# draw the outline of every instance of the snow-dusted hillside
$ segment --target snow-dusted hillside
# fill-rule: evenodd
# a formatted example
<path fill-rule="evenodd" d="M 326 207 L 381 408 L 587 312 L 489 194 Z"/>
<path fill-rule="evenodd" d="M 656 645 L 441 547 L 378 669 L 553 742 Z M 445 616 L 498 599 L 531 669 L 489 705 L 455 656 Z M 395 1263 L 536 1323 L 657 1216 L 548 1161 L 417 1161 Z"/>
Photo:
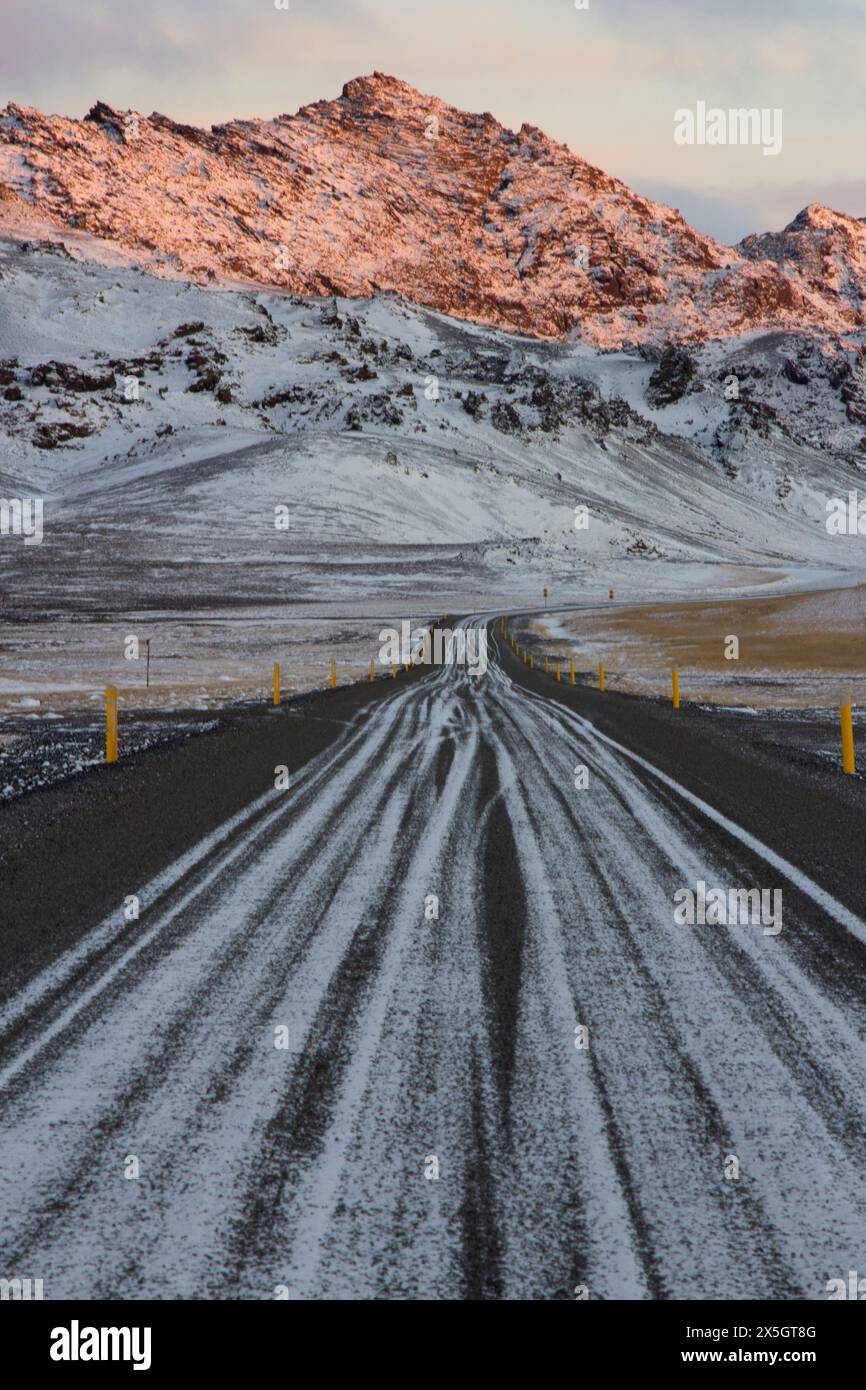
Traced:
<path fill-rule="evenodd" d="M 205 534 L 237 542 L 243 534 L 275 554 L 295 545 L 477 546 L 476 563 L 504 573 L 512 559 L 564 574 L 589 564 L 606 569 L 628 554 L 750 562 L 781 559 L 848 565 L 855 549 L 826 536 L 825 499 L 857 484 L 857 449 L 833 458 L 806 443 L 861 439 L 846 413 L 844 382 L 829 383 L 840 362 L 802 337 L 780 335 L 707 345 L 694 355 L 603 354 L 500 334 L 406 307 L 394 299 L 308 301 L 285 295 L 214 292 L 140 273 L 74 262 L 52 249 L 6 244 L 0 259 L 0 442 L 7 490 L 26 486 L 48 494 L 48 531 L 81 517 L 108 517 L 151 538 Z M 289 530 L 276 529 L 274 507 L 290 508 Z M 576 529 L 574 507 L 589 507 L 589 525 Z M 740 398 L 726 399 L 725 383 L 736 372 Z"/>
<path fill-rule="evenodd" d="M 651 201 L 530 125 L 508 131 L 488 113 L 470 114 L 382 73 L 348 81 L 339 97 L 267 120 L 237 120 L 205 130 L 96 103 L 83 121 L 10 104 L 0 112 L 0 226 L 21 225 L 36 213 L 47 228 L 72 238 L 86 231 L 158 272 L 211 283 L 250 281 L 303 294 L 369 296 L 379 289 L 460 318 L 544 338 L 575 338 L 604 347 L 722 338 L 763 327 L 854 334 L 864 329 L 863 224 L 824 209 L 808 208 L 810 230 L 802 238 L 794 226 L 779 238 L 756 237 L 733 249 L 693 229 L 676 209 Z M 819 224 L 835 227 L 833 274 L 824 275 Z"/>
<path fill-rule="evenodd" d="M 780 233 L 748 236 L 736 249 L 757 263 L 769 260 L 775 262 L 786 276 L 799 283 L 807 294 L 829 303 L 835 301 L 840 317 L 862 314 L 866 290 L 866 220 L 834 211 L 820 204 L 810 204 Z"/>
<path fill-rule="evenodd" d="M 169 624 L 178 672 L 208 639 L 220 654 L 217 676 L 236 693 L 269 668 L 275 624 L 292 621 L 293 660 L 316 683 L 334 649 L 360 672 L 368 664 L 379 617 L 539 603 L 545 585 L 557 605 L 597 602 L 613 586 L 618 600 L 799 582 L 866 569 L 866 538 L 826 534 L 826 500 L 857 486 L 859 451 L 832 453 L 809 446 L 806 436 L 839 430 L 846 406 L 838 390 L 816 372 L 805 387 L 790 379 L 783 365 L 809 346 L 806 340 L 760 338 L 705 346 L 696 356 L 614 353 L 511 336 L 406 306 L 390 295 L 359 301 L 302 299 L 285 294 L 224 292 L 71 259 L 54 247 L 8 242 L 0 250 L 0 496 L 45 498 L 45 540 L 29 547 L 15 535 L 0 536 L 0 582 L 6 626 L 5 689 L 25 698 L 47 663 L 57 662 L 56 683 L 98 692 L 110 652 L 118 661 L 129 615 Z M 102 636 L 84 657 L 83 615 L 106 627 Z M 723 383 L 734 366 L 741 377 L 741 400 L 726 400 Z M 197 680 L 214 674 L 203 655 Z M 218 625 L 233 613 L 234 633 Z"/>

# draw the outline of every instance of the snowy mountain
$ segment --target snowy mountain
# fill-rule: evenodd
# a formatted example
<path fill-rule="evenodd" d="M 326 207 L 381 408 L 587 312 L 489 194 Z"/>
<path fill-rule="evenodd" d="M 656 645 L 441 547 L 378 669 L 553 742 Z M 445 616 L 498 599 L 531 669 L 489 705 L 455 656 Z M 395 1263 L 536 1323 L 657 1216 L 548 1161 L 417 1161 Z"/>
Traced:
<path fill-rule="evenodd" d="M 0 244 L 0 476 L 7 495 L 36 488 L 49 498 L 48 549 L 66 573 L 77 565 L 81 534 L 71 520 L 125 536 L 117 583 L 138 587 L 155 554 L 174 553 L 179 537 L 188 550 L 184 584 L 195 588 L 198 544 L 203 591 L 214 585 L 213 551 L 280 564 L 297 547 L 296 597 L 325 594 L 336 563 L 343 578 L 371 571 L 356 555 L 372 546 L 421 547 L 421 570 L 493 592 L 526 582 L 527 570 L 573 580 L 588 570 L 613 578 L 633 560 L 645 561 L 859 564 L 861 538 L 829 538 L 824 527 L 826 497 L 846 494 L 860 476 L 858 457 L 817 450 L 805 435 L 821 429 L 814 398 L 822 396 L 826 430 L 840 430 L 849 407 L 806 357 L 808 340 L 780 334 L 707 345 L 691 356 L 683 349 L 611 353 L 506 334 L 409 307 L 390 295 L 358 301 L 207 289 L 134 271 L 75 261 L 52 245 Z M 27 564 L 31 593 L 39 564 L 5 547 L 3 560 Z M 291 508 L 291 534 L 274 532 L 274 508 Z M 592 524 L 577 529 L 574 507 L 587 505 Z M 732 372 L 742 381 L 738 399 L 725 396 Z M 386 583 L 401 586 L 409 572 L 402 564 Z M 310 545 L 320 547 L 319 564 L 310 570 Z M 800 386 L 791 363 L 811 377 Z"/>
<path fill-rule="evenodd" d="M 677 211 L 646 199 L 527 124 L 514 134 L 488 114 L 468 114 L 378 72 L 347 83 L 340 96 L 270 120 L 239 120 L 200 131 L 155 113 L 148 118 L 97 103 L 82 122 L 9 104 L 0 115 L 0 227 L 38 215 L 48 227 L 97 237 L 159 273 L 219 284 L 253 282 L 302 294 L 366 297 L 379 290 L 466 320 L 542 338 L 573 338 L 606 348 L 725 337 L 764 328 L 843 334 L 864 328 L 864 224 L 813 206 L 778 237 L 754 237 L 733 249 L 693 230 Z"/>
<path fill-rule="evenodd" d="M 864 301 L 866 294 L 866 221 L 835 212 L 819 204 L 812 204 L 803 210 L 781 233 L 749 236 L 737 249 L 754 262 L 774 261 L 789 279 L 800 286 L 804 294 L 827 303 L 835 302 L 840 320 L 863 326 Z"/>
<path fill-rule="evenodd" d="M 806 438 L 863 430 L 846 424 L 845 381 L 833 388 L 817 342 L 777 332 L 683 348 L 612 352 L 513 335 L 407 305 L 394 296 L 312 299 L 280 292 L 215 290 L 129 268 L 73 259 L 59 244 L 0 240 L 0 497 L 44 500 L 44 538 L 35 546 L 10 533 L 0 537 L 0 719 L 62 719 L 72 710 L 100 711 L 106 682 L 118 684 L 128 707 L 207 710 L 264 697 L 273 660 L 283 660 L 287 691 L 322 687 L 334 657 L 342 680 L 364 678 L 383 623 L 484 609 L 538 607 L 546 588 L 557 608 L 602 604 L 613 587 L 618 603 L 847 584 L 866 568 L 866 536 L 827 534 L 826 506 L 862 482 L 861 449 L 817 448 Z M 129 633 L 154 640 L 156 684 L 146 692 L 143 669 L 123 657 Z M 734 373 L 741 382 L 739 400 L 725 395 Z"/>
<path fill-rule="evenodd" d="M 378 76 L 349 84 L 341 98 L 274 121 L 237 123 L 207 133 L 96 108 L 83 123 L 7 107 L 0 129 L 0 496 L 45 498 L 45 543 L 29 547 L 6 535 L 0 547 L 3 616 L 22 625 L 9 649 L 30 652 L 37 618 L 47 662 L 77 660 L 96 691 L 110 653 L 122 650 L 121 628 L 84 660 L 79 617 L 126 626 L 121 613 L 159 613 L 172 632 L 178 671 L 212 630 L 220 681 L 242 679 L 227 668 L 225 634 L 212 615 L 244 612 L 244 675 L 267 668 L 275 621 L 284 622 L 288 605 L 345 664 L 368 665 L 371 616 L 537 603 L 544 586 L 562 603 L 679 595 L 836 580 L 866 566 L 866 536 L 827 534 L 827 502 L 857 488 L 866 467 L 866 335 L 858 328 L 863 226 L 813 207 L 781 235 L 725 249 L 526 127 L 517 136 Z M 315 684 L 326 656 L 314 643 L 308 667 Z M 575 245 L 592 247 L 588 270 L 576 269 Z M 292 631 L 297 675 L 304 633 Z M 46 676 L 37 662 L 24 684 Z"/>

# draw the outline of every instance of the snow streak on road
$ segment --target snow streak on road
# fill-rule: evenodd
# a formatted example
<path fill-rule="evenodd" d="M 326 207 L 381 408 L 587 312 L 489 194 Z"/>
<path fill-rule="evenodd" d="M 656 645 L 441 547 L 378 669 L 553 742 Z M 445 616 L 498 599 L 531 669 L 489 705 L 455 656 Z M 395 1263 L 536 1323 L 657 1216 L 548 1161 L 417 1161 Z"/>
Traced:
<path fill-rule="evenodd" d="M 786 906 L 783 933 L 765 937 L 759 927 L 674 926 L 673 891 L 696 885 L 789 887 L 760 857 L 562 706 L 522 689 L 494 663 L 483 678 L 445 667 L 371 708 L 282 792 L 269 792 L 145 891 L 138 923 L 106 922 L 0 1013 L 0 1274 L 43 1278 L 46 1298 L 272 1298 L 281 1287 L 292 1297 L 570 1298 L 584 1284 L 593 1298 L 818 1297 L 862 1257 L 862 1139 L 866 1121 L 864 997 L 818 968 L 820 908 L 801 920 Z M 439 920 L 425 919 L 426 895 L 439 896 Z M 740 1179 L 725 1179 L 727 1155 L 738 1156 Z M 589 787 L 575 788 L 575 765 L 589 768 Z M 577 1026 L 589 1027 L 589 1048 L 574 1046 Z M 289 1049 L 274 1046 L 279 1026 L 288 1027 Z M 141 1176 L 124 1178 L 134 1156 Z"/>

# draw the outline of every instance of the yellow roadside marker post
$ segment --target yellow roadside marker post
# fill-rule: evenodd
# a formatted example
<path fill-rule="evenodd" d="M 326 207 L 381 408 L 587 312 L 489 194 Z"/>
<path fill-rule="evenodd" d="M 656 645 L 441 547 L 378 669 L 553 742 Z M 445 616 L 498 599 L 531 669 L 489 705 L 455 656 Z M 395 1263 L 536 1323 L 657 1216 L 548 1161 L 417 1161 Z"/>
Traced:
<path fill-rule="evenodd" d="M 332 689 L 336 687 L 336 665 L 335 660 L 332 656 L 330 666 L 330 684 Z"/>
<path fill-rule="evenodd" d="M 530 654 L 530 669 L 534 671 L 534 656 Z"/>
<path fill-rule="evenodd" d="M 560 676 L 560 663 L 561 662 L 557 661 L 556 666 L 556 679 L 558 683 L 561 677 Z"/>
<path fill-rule="evenodd" d="M 392 678 L 396 680 L 397 672 L 396 667 L 396 663 L 392 660 Z"/>
<path fill-rule="evenodd" d="M 374 659 L 371 658 L 370 665 L 370 671 L 369 678 L 371 683 L 373 683 L 375 679 L 374 668 Z"/>
<path fill-rule="evenodd" d="M 604 693 L 605 687 L 605 668 L 604 663 L 599 663 L 599 690 Z"/>
<path fill-rule="evenodd" d="M 117 709 L 118 693 L 116 687 L 110 686 L 106 688 L 106 763 L 114 763 L 118 761 L 118 713 Z"/>
<path fill-rule="evenodd" d="M 549 673 L 549 660 L 547 656 L 545 656 L 545 673 Z"/>
<path fill-rule="evenodd" d="M 675 710 L 680 710 L 680 701 L 679 678 L 678 670 L 674 669 L 672 672 L 672 703 Z"/>
<path fill-rule="evenodd" d="M 850 774 L 855 774 L 855 757 L 853 733 L 852 706 L 849 702 L 841 705 L 840 712 L 843 765 L 843 773 Z"/>
<path fill-rule="evenodd" d="M 280 706 L 280 664 L 275 662 L 273 665 L 273 702 L 274 706 Z"/>
<path fill-rule="evenodd" d="M 571 686 L 575 686 L 575 680 L 574 659 L 572 658 L 570 662 L 570 682 Z"/>

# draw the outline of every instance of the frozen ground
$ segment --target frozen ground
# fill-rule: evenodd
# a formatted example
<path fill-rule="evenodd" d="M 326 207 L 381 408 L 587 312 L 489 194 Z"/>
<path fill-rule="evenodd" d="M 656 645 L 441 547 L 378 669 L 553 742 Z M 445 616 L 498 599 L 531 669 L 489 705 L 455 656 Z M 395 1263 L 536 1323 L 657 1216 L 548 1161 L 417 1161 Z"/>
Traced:
<path fill-rule="evenodd" d="M 532 652 L 572 660 L 585 677 L 595 679 L 599 662 L 604 662 L 608 687 L 645 695 L 670 694 L 672 668 L 679 670 L 682 698 L 734 705 L 826 707 L 866 701 L 866 589 L 853 583 L 845 588 L 780 592 L 772 589 L 760 597 L 694 599 L 672 603 L 616 604 L 571 613 L 545 612 L 514 622 L 515 630 L 522 632 Z"/>
<path fill-rule="evenodd" d="M 105 763 L 105 721 L 76 717 L 57 725 L 47 722 L 52 716 L 39 717 L 37 710 L 29 727 L 16 726 L 14 732 L 0 733 L 0 801 L 8 801 L 25 793 L 54 785 Z M 215 721 L 182 719 L 148 720 L 138 717 L 123 722 L 122 752 L 127 755 L 206 732 L 215 728 Z"/>
<path fill-rule="evenodd" d="M 572 1299 L 581 1285 L 591 1299 L 825 1299 L 827 1280 L 849 1270 L 861 1239 L 862 1135 L 866 1119 L 865 923 L 850 906 L 854 874 L 844 873 L 845 902 L 828 890 L 820 850 L 815 878 L 799 861 L 808 820 L 790 798 L 790 763 L 715 749 L 716 770 L 731 763 L 739 808 L 734 822 L 692 790 L 693 754 L 681 753 L 684 782 L 663 773 L 568 704 L 547 697 L 505 650 L 482 679 L 450 666 L 394 690 L 299 771 L 285 792 L 263 784 L 260 797 L 140 887 L 141 918 L 125 922 L 119 907 L 4 1001 L 0 1014 L 0 1228 L 6 1266 L 39 1271 L 47 1298 Z M 674 893 L 701 880 L 712 885 L 777 884 L 784 897 L 777 935 L 759 924 L 677 926 Z M 826 779 L 797 782 L 827 802 Z M 588 789 L 575 790 L 575 764 L 589 771 Z M 696 730 L 709 757 L 713 721 Z M 763 821 L 762 836 L 743 829 L 742 816 Z M 689 736 L 672 730 L 666 758 Z M 647 706 L 631 706 L 646 734 Z"/>
<path fill-rule="evenodd" d="M 3 629 L 4 674 L 0 679 L 0 730 L 23 720 L 58 719 L 84 709 L 102 709 L 107 683 L 119 689 L 121 711 L 215 710 L 238 702 L 271 702 L 273 663 L 279 662 L 284 696 L 328 685 L 333 656 L 338 684 L 368 677 L 371 658 L 379 675 L 386 669 L 379 660 L 381 627 L 400 623 L 402 611 L 362 617 L 340 612 L 339 605 L 299 606 L 282 608 L 193 609 L 188 612 L 144 611 L 95 616 L 84 622 L 64 613 L 42 623 L 8 622 Z M 126 658 L 129 637 L 138 638 L 138 658 Z M 150 681 L 147 686 L 146 641 L 150 642 Z M 412 614 L 417 623 L 426 615 Z"/>
<path fill-rule="evenodd" d="M 355 679 L 367 669 L 383 624 L 445 612 L 537 608 L 546 587 L 557 610 L 593 604 L 615 588 L 615 604 L 840 586 L 866 574 L 866 537 L 826 534 L 826 499 L 845 496 L 860 476 L 856 457 L 810 443 L 819 405 L 797 391 L 763 340 L 736 345 L 756 366 L 755 389 L 777 391 L 780 418 L 727 402 L 717 386 L 721 349 L 706 345 L 707 375 L 691 375 L 684 394 L 653 386 L 659 364 L 640 355 L 545 343 L 481 329 L 381 297 L 366 301 L 310 301 L 273 293 L 208 290 L 123 267 L 71 259 L 60 245 L 0 242 L 0 496 L 44 499 L 44 539 L 29 547 L 19 535 L 0 535 L 0 712 L 4 725 L 98 708 L 107 682 L 118 684 L 125 709 L 209 709 L 266 695 L 273 661 L 280 660 L 287 692 L 321 687 L 334 655 L 341 679 Z M 152 688 L 145 690 L 143 666 L 122 656 L 128 635 L 152 639 Z M 842 407 L 817 376 L 810 387 L 831 414 Z"/>

